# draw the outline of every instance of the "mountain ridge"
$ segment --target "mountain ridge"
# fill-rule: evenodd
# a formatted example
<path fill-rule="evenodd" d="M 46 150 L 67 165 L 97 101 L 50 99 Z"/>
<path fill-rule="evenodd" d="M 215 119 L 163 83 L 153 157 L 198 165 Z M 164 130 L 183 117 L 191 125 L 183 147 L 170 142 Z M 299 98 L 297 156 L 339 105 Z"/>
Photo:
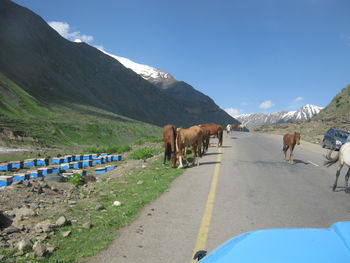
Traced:
<path fill-rule="evenodd" d="M 180 126 L 188 126 L 200 123 L 215 121 L 222 124 L 230 122 L 234 119 L 216 105 L 205 105 L 206 109 L 201 109 L 198 104 L 190 105 L 185 98 L 175 98 L 161 91 L 154 85 L 141 77 L 133 71 L 125 67 L 117 60 L 103 53 L 96 48 L 84 43 L 77 43 L 64 39 L 40 17 L 28 9 L 7 0 L 0 0 L 0 32 L 1 36 L 0 41 L 0 71 L 37 100 L 41 104 L 48 107 L 54 104 L 61 105 L 77 104 L 94 107 L 137 120 L 161 126 L 170 123 Z M 193 110 L 197 114 L 190 114 Z"/>
<path fill-rule="evenodd" d="M 309 120 L 321 111 L 324 107 L 321 107 L 309 104 L 307 104 L 294 111 L 282 111 L 270 113 L 264 113 L 241 114 L 234 117 L 238 120 L 249 129 L 252 129 L 264 125 L 276 124 L 293 122 L 298 121 Z"/>

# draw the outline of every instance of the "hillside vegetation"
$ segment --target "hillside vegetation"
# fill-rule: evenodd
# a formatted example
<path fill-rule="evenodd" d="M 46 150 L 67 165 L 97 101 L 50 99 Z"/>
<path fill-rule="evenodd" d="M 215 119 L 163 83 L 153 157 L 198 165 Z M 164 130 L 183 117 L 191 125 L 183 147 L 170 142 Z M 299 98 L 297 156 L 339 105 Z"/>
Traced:
<path fill-rule="evenodd" d="M 23 145 L 54 147 L 72 147 L 83 148 L 89 146 L 121 145 L 130 143 L 141 138 L 159 137 L 161 134 L 161 128 L 156 126 L 144 123 L 120 116 L 116 114 L 92 107 L 75 104 L 63 104 L 60 106 L 49 106 L 41 104 L 34 98 L 22 89 L 3 74 L 0 73 L 0 145 L 4 146 Z"/>
<path fill-rule="evenodd" d="M 262 126 L 255 129 L 252 131 L 259 132 L 277 134 L 282 135 L 286 133 L 291 133 L 297 131 L 301 132 L 303 141 L 304 140 L 315 143 L 319 143 L 322 141 L 324 133 L 330 128 L 336 128 L 350 131 L 350 84 L 339 93 L 335 96 L 330 103 L 313 118 L 308 121 L 302 121 L 293 123 L 289 123 L 272 125 Z"/>
<path fill-rule="evenodd" d="M 84 43 L 77 43 L 69 41 L 61 36 L 40 17 L 31 11 L 8 0 L 0 0 L 0 71 L 40 103 L 52 107 L 59 107 L 63 105 L 67 109 L 72 105 L 84 105 L 84 107 L 91 107 L 144 122 L 160 126 L 170 123 L 180 126 L 189 126 L 204 122 L 231 123 L 235 120 L 211 100 L 198 105 L 187 102 L 187 93 L 180 96 L 174 96 L 161 91 L 151 83 L 140 76 L 133 71 L 125 67 L 115 59 L 94 47 Z M 71 110 L 75 110 L 74 106 Z"/>

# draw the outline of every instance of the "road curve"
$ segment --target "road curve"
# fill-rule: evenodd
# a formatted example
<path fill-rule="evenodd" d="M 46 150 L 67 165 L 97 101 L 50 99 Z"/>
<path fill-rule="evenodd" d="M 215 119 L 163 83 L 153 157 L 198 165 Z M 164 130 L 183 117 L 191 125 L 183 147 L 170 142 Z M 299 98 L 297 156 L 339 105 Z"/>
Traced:
<path fill-rule="evenodd" d="M 85 262 L 106 262 L 171 263 L 190 262 L 202 220 L 206 210 L 208 197 L 212 191 L 215 166 L 218 171 L 212 210 L 210 210 L 210 222 L 204 248 L 210 251 L 231 237 L 252 230 L 271 228 L 300 227 L 328 227 L 332 222 L 350 220 L 350 214 L 349 195 L 342 192 L 332 192 L 331 187 L 335 177 L 336 166 L 328 168 L 322 167 L 324 150 L 319 146 L 302 141 L 295 149 L 295 164 L 291 165 L 282 159 L 282 136 L 239 132 L 233 132 L 232 137 L 225 137 L 223 147 L 220 151 L 215 147 L 211 147 L 207 155 L 202 158 L 200 166 L 188 169 L 172 183 L 170 190 L 142 210 L 137 220 L 129 226 L 122 229 L 117 233 L 116 238 L 109 248 L 94 257 L 85 260 Z M 342 174 L 338 185 L 342 186 L 344 182 L 344 174 Z"/>

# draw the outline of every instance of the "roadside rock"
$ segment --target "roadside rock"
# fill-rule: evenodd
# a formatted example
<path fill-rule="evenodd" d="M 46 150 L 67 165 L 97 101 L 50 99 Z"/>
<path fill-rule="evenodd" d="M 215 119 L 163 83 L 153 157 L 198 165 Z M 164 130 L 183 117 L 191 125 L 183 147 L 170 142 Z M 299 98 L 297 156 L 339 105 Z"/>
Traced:
<path fill-rule="evenodd" d="M 24 207 L 20 208 L 17 208 L 13 209 L 13 211 L 17 218 L 18 217 L 22 217 L 35 216 L 36 214 L 34 210 L 30 208 Z"/>
<path fill-rule="evenodd" d="M 106 209 L 104 205 L 103 205 L 100 204 L 96 206 L 95 209 L 97 211 L 103 210 Z"/>
<path fill-rule="evenodd" d="M 21 251 L 26 251 L 32 249 L 32 244 L 30 240 L 28 239 L 24 239 L 20 241 L 17 245 L 18 250 Z"/>
<path fill-rule="evenodd" d="M 93 225 L 89 222 L 87 222 L 83 224 L 82 227 L 86 229 L 90 229 L 92 226 Z"/>
<path fill-rule="evenodd" d="M 62 216 L 58 218 L 55 224 L 57 227 L 61 227 L 67 225 L 68 223 L 68 221 L 65 216 Z"/>
<path fill-rule="evenodd" d="M 71 233 L 71 231 L 66 231 L 61 233 L 62 237 L 68 237 Z"/>
<path fill-rule="evenodd" d="M 113 205 L 111 206 L 115 206 L 118 207 L 122 205 L 123 204 L 119 201 L 114 201 Z"/>
<path fill-rule="evenodd" d="M 47 245 L 46 250 L 47 254 L 51 255 L 55 250 L 57 248 L 55 246 L 48 244 Z"/>
<path fill-rule="evenodd" d="M 44 245 L 40 242 L 35 242 L 33 246 L 33 251 L 35 255 L 41 257 L 45 255 L 46 249 L 45 245 Z"/>
<path fill-rule="evenodd" d="M 18 228 L 14 227 L 9 227 L 3 230 L 3 234 L 7 234 L 7 235 L 20 232 L 20 230 Z"/>
<path fill-rule="evenodd" d="M 7 216 L 1 212 L 0 213 L 0 229 L 6 228 L 7 227 L 11 225 L 12 224 L 12 220 Z"/>
<path fill-rule="evenodd" d="M 34 229 L 36 233 L 44 233 L 49 232 L 53 230 L 54 226 L 51 222 L 50 220 L 46 220 L 44 221 L 43 221 L 35 225 Z"/>

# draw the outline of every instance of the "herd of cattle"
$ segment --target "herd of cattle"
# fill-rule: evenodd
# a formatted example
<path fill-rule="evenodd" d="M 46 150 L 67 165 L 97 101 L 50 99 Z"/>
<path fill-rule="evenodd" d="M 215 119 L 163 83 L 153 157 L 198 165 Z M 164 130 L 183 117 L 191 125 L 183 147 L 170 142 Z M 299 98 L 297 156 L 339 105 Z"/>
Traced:
<path fill-rule="evenodd" d="M 183 156 L 186 160 L 187 147 L 192 147 L 193 160 L 192 165 L 195 164 L 197 158 L 197 165 L 199 165 L 198 157 L 202 157 L 203 154 L 208 150 L 210 137 L 211 136 L 218 138 L 218 147 L 222 147 L 223 137 L 223 128 L 220 124 L 210 123 L 208 124 L 204 124 L 193 126 L 187 129 L 177 128 L 173 125 L 168 125 L 164 126 L 163 131 L 164 153 L 164 165 L 167 159 L 171 162 L 171 166 L 173 169 L 176 165 L 177 158 L 179 160 L 179 164 L 178 168 L 183 168 Z"/>

